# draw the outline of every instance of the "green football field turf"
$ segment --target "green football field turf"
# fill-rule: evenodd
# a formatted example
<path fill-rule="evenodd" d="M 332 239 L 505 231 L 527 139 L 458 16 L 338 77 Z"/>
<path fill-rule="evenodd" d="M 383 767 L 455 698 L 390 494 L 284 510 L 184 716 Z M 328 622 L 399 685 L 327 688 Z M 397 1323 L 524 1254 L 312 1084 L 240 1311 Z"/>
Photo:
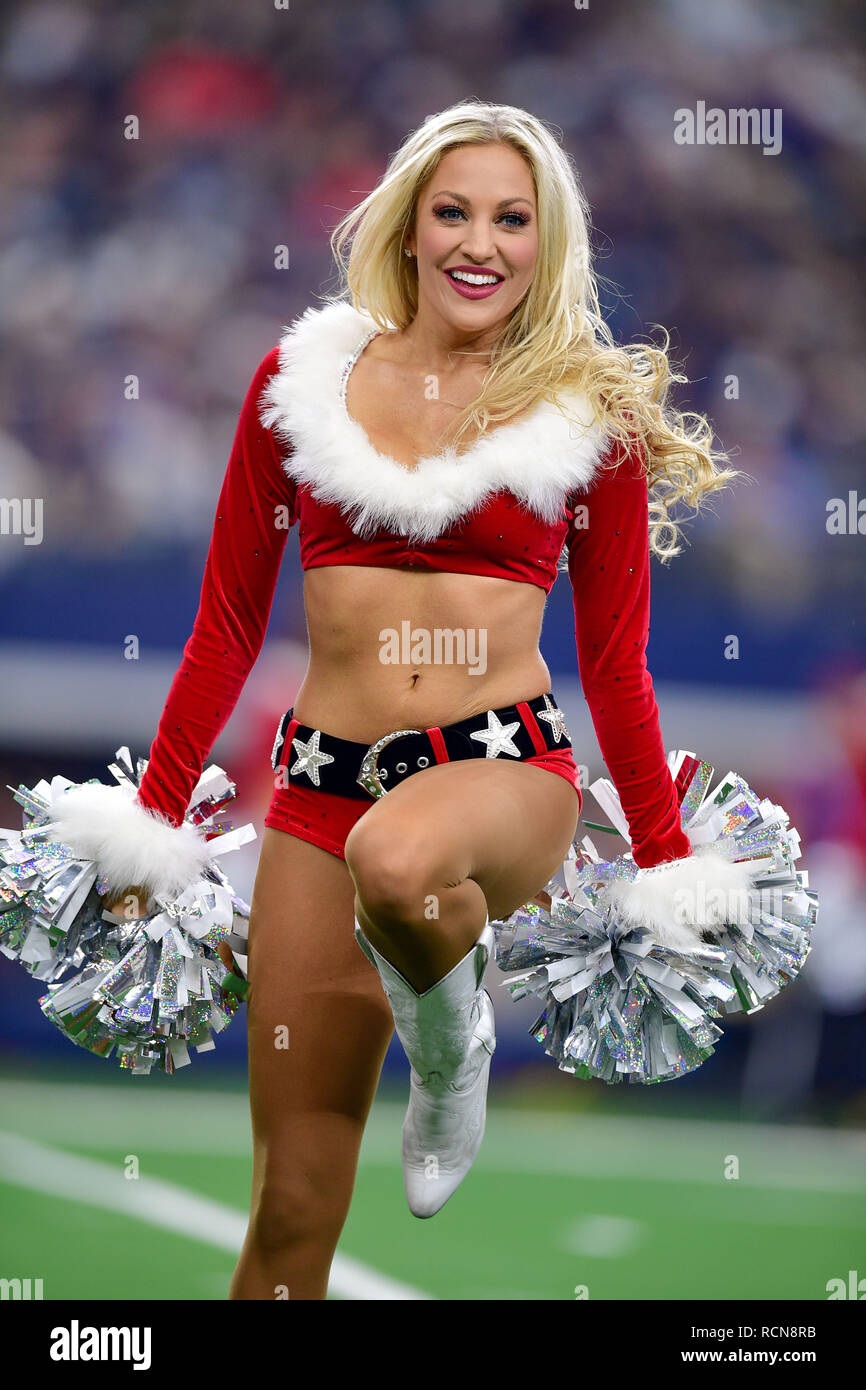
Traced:
<path fill-rule="evenodd" d="M 827 1280 L 866 1270 L 866 1136 L 861 1132 L 739 1123 L 736 1119 L 690 1120 L 611 1110 L 556 1112 L 491 1100 L 483 1151 L 461 1189 L 434 1219 L 419 1222 L 406 1208 L 398 1156 L 404 1099 L 400 1090 L 379 1095 L 367 1130 L 352 1208 L 334 1265 L 331 1298 L 419 1298 L 473 1300 L 574 1299 L 577 1288 L 591 1299 L 825 1299 Z M 224 1299 L 246 1221 L 250 1173 L 247 1097 L 243 1090 L 148 1086 L 147 1077 L 84 1082 L 0 1078 L 0 1278 L 42 1279 L 45 1299 Z"/>

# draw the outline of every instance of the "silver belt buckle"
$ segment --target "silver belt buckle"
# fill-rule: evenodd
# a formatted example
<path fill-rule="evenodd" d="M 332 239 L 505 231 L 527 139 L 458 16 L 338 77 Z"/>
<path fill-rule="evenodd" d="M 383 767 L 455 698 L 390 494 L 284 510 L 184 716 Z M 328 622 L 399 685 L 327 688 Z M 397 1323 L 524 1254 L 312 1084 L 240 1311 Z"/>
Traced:
<path fill-rule="evenodd" d="M 402 736 L 419 734 L 423 731 L 410 729 L 393 731 L 383 736 L 368 748 L 362 760 L 360 771 L 356 779 L 357 783 L 376 799 L 386 794 L 388 789 L 382 785 L 378 768 L 378 755 L 389 743 Z"/>

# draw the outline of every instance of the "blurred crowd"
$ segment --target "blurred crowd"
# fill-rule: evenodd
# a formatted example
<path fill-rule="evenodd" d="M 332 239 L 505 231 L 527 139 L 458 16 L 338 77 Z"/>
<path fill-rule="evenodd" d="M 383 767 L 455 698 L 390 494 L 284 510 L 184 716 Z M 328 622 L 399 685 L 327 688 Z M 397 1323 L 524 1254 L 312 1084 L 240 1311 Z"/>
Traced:
<path fill-rule="evenodd" d="M 725 579 L 768 623 L 841 604 L 854 583 L 856 541 L 825 536 L 826 500 L 856 486 L 866 402 L 859 380 L 864 330 L 856 162 L 866 127 L 862 64 L 846 30 L 846 5 L 730 0 L 718 7 L 689 0 L 617 0 L 580 9 L 564 0 L 315 0 L 286 6 L 167 0 L 32 0 L 6 7 L 0 49 L 4 133 L 0 161 L 0 288 L 5 369 L 0 387 L 0 484 L 5 495 L 48 498 L 41 559 L 92 552 L 96 528 L 104 562 L 141 547 L 204 541 L 236 414 L 252 369 L 289 321 L 335 283 L 327 242 L 328 230 L 380 178 L 387 156 L 427 114 L 469 94 L 520 105 L 558 125 L 589 194 L 607 310 L 618 337 L 631 338 L 665 323 L 692 382 L 683 403 L 712 413 L 723 443 L 761 487 L 746 483 L 716 500 L 699 538 L 696 571 Z M 673 142 L 674 110 L 709 105 L 782 108 L 783 152 L 768 157 L 756 146 L 682 146 Z M 18 544 L 0 548 L 5 570 L 31 561 Z M 278 244 L 289 248 L 289 270 L 273 268 Z M 125 400 L 125 381 L 135 375 L 141 399 Z M 738 377 L 739 399 L 726 399 L 725 379 Z"/>

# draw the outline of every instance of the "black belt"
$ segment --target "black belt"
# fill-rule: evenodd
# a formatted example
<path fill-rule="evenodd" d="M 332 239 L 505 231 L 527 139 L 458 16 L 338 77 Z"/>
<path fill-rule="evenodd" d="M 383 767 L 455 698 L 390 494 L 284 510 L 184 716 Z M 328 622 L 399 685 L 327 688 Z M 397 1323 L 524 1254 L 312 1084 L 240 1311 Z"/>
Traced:
<path fill-rule="evenodd" d="M 376 799 L 408 777 L 429 766 L 480 757 L 524 760 L 548 752 L 572 747 L 563 716 L 550 694 L 495 710 L 489 710 L 450 725 L 419 730 L 395 730 L 369 745 L 340 738 L 298 723 L 290 708 L 279 722 L 271 759 L 274 772 L 286 767 L 283 758 L 288 758 L 287 786 L 292 783 L 359 800 Z"/>

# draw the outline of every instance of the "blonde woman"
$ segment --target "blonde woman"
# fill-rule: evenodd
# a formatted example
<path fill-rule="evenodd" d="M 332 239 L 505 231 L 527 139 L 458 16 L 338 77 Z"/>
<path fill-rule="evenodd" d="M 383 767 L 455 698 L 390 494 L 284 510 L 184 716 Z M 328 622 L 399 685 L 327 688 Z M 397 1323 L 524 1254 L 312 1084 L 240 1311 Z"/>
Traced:
<path fill-rule="evenodd" d="M 337 229 L 332 244 L 346 283 L 345 296 L 306 312 L 259 365 L 246 396 L 220 496 L 197 618 L 160 721 L 131 828 L 118 826 L 112 849 L 144 896 L 190 877 L 204 860 L 196 831 L 181 823 L 193 787 L 260 651 L 288 530 L 298 526 L 310 651 L 307 675 L 274 741 L 275 794 L 267 815 L 250 919 L 248 1029 L 254 1168 L 250 1223 L 230 1297 L 325 1299 L 331 1260 L 350 1205 L 361 1138 L 394 1025 L 412 1068 L 402 1152 L 406 1197 L 415 1216 L 431 1217 L 456 1190 L 480 1149 L 494 1036 L 493 1005 L 481 982 L 497 920 L 540 892 L 567 854 L 583 803 L 570 741 L 538 646 L 543 610 L 564 553 L 574 591 L 578 667 L 602 752 L 628 817 L 635 862 L 653 875 L 640 911 L 663 935 L 671 921 L 658 907 L 684 886 L 726 887 L 731 864 L 710 855 L 693 856 L 667 766 L 647 658 L 651 550 L 664 559 L 678 553 L 675 503 L 694 506 L 733 477 L 705 419 L 676 412 L 666 399 L 675 377 L 663 348 L 615 345 L 601 318 L 591 266 L 586 202 L 569 160 L 548 127 L 525 111 L 470 100 L 429 118 L 394 155 L 380 184 Z M 702 921 L 680 919 L 680 941 L 694 941 Z"/>

